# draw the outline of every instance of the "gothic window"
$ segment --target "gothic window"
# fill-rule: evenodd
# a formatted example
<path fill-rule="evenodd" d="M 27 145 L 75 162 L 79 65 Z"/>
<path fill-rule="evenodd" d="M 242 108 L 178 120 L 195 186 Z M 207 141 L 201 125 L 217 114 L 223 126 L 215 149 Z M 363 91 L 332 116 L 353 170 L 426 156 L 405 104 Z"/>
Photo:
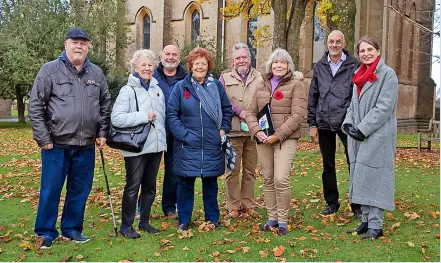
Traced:
<path fill-rule="evenodd" d="M 143 48 L 145 49 L 149 49 L 150 47 L 150 18 L 148 14 L 146 14 L 144 18 L 144 22 L 143 37 Z"/>
<path fill-rule="evenodd" d="M 196 10 L 194 10 L 192 14 L 192 21 L 191 26 L 192 24 L 191 31 L 191 39 L 192 43 L 198 42 L 200 37 L 200 15 L 198 11 Z"/>
<path fill-rule="evenodd" d="M 314 26 L 313 31 L 313 61 L 314 65 L 317 61 L 319 61 L 322 56 L 326 46 L 324 35 L 324 28 L 317 16 L 317 11 L 316 11 L 320 4 L 316 4 L 315 7 L 313 22 Z"/>
<path fill-rule="evenodd" d="M 257 28 L 258 24 L 257 18 L 256 16 L 251 18 L 248 21 L 247 40 L 247 44 L 249 48 L 251 54 L 251 58 L 252 66 L 255 67 L 256 67 L 256 60 L 257 50 L 254 44 L 254 38 L 255 40 L 253 33 L 256 28 Z M 251 7 L 250 10 L 251 12 Z"/>

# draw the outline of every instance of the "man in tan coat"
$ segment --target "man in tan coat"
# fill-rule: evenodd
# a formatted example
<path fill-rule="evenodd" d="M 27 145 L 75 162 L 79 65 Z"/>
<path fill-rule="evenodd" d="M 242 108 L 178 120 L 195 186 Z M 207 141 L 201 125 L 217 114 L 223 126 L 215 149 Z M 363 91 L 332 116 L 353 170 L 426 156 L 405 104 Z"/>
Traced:
<path fill-rule="evenodd" d="M 237 161 L 236 170 L 226 172 L 226 207 L 229 212 L 228 216 L 232 218 L 238 217 L 240 210 L 246 215 L 254 216 L 257 214 L 254 210 L 254 189 L 256 177 L 255 170 L 257 163 L 256 141 L 250 137 L 245 119 L 245 110 L 258 84 L 261 80 L 261 73 L 251 67 L 251 56 L 250 51 L 247 45 L 243 43 L 238 43 L 233 46 L 233 68 L 222 73 L 220 80 L 225 88 L 229 99 L 233 108 L 232 128 L 230 134 L 233 147 L 237 154 Z M 242 177 L 241 184 L 239 179 L 241 168 L 240 163 L 242 162 Z"/>

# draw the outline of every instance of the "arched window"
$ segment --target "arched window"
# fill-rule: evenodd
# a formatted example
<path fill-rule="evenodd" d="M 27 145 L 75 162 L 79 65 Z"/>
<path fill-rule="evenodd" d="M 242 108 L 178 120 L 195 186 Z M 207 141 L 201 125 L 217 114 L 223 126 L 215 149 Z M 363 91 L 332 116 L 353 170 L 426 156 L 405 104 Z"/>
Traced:
<path fill-rule="evenodd" d="M 247 44 L 249 48 L 251 54 L 251 58 L 252 66 L 255 67 L 256 67 L 256 62 L 257 50 L 254 44 L 254 38 L 255 40 L 253 33 L 255 29 L 256 29 L 258 25 L 258 21 L 256 15 L 248 20 L 247 40 Z M 251 10 L 251 8 L 250 7 L 249 14 Z"/>
<path fill-rule="evenodd" d="M 150 47 L 150 17 L 147 13 L 144 18 L 144 22 L 143 37 L 143 48 L 145 49 L 149 49 Z"/>
<path fill-rule="evenodd" d="M 196 10 L 194 10 L 192 14 L 192 16 L 191 39 L 192 43 L 198 42 L 200 37 L 200 15 L 198 11 Z"/>
<path fill-rule="evenodd" d="M 321 59 L 322 56 L 326 46 L 324 35 L 324 31 L 323 26 L 317 16 L 317 10 L 320 4 L 316 4 L 315 7 L 314 12 L 314 16 L 313 20 L 314 24 L 313 33 L 313 61 L 312 61 L 314 64 Z"/>

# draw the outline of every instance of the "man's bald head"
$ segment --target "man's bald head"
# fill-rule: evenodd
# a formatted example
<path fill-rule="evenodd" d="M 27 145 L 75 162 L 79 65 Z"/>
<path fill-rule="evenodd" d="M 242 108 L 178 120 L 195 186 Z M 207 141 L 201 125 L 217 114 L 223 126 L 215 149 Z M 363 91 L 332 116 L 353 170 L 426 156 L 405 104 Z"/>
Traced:
<path fill-rule="evenodd" d="M 329 41 L 331 37 L 337 36 L 341 36 L 343 41 L 345 41 L 345 37 L 343 33 L 344 32 L 342 32 L 339 30 L 333 30 L 328 36 L 328 41 Z"/>
<path fill-rule="evenodd" d="M 345 40 L 344 35 L 341 31 L 337 30 L 333 30 L 328 36 L 327 45 L 330 57 L 339 58 L 341 55 L 345 46 Z"/>
<path fill-rule="evenodd" d="M 167 70 L 172 70 L 177 68 L 180 62 L 180 52 L 178 48 L 174 45 L 168 45 L 163 48 L 163 49 L 161 53 L 161 62 L 164 68 L 169 69 Z"/>

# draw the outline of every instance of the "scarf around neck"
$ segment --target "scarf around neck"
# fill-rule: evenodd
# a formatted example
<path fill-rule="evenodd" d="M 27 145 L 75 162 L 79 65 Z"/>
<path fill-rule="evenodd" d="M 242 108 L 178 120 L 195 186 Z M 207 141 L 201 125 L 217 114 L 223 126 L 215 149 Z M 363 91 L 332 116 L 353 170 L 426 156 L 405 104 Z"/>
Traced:
<path fill-rule="evenodd" d="M 380 56 L 378 56 L 376 60 L 368 67 L 364 64 L 361 65 L 360 68 L 356 74 L 354 75 L 353 79 L 354 85 L 355 83 L 357 87 L 358 97 L 360 97 L 361 91 L 366 82 L 368 81 L 372 83 L 376 81 L 378 79 L 377 78 L 374 72 L 380 60 Z"/>
<path fill-rule="evenodd" d="M 211 74 L 208 74 L 205 80 L 204 85 L 202 85 L 191 76 L 191 83 L 197 94 L 201 103 L 202 107 L 206 113 L 216 124 L 218 129 L 220 129 L 222 122 L 222 111 L 221 107 L 220 96 L 218 88 Z"/>

